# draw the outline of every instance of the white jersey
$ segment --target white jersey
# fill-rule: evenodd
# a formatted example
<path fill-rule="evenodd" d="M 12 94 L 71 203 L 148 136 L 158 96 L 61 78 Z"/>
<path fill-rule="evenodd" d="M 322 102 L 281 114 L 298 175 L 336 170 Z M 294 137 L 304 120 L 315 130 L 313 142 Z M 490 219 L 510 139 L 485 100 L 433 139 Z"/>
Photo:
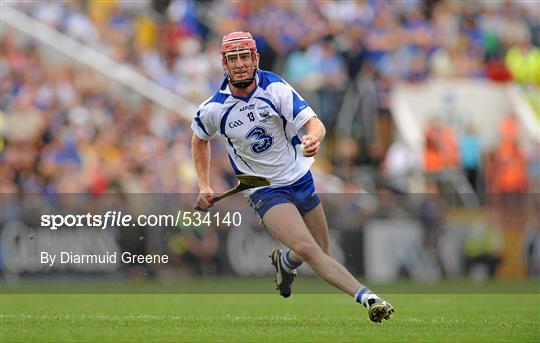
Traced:
<path fill-rule="evenodd" d="M 243 97 L 237 97 L 231 94 L 226 78 L 216 94 L 200 105 L 191 126 L 195 134 L 203 140 L 209 140 L 219 133 L 224 138 L 231 164 L 236 174 L 248 174 L 266 177 L 271 182 L 271 186 L 283 186 L 292 184 L 303 176 L 309 169 L 315 159 L 304 157 L 300 150 L 301 142 L 297 131 L 309 120 L 316 115 L 309 105 L 304 100 L 293 88 L 277 75 L 271 72 L 259 70 L 256 75 L 257 86 L 250 95 Z"/>

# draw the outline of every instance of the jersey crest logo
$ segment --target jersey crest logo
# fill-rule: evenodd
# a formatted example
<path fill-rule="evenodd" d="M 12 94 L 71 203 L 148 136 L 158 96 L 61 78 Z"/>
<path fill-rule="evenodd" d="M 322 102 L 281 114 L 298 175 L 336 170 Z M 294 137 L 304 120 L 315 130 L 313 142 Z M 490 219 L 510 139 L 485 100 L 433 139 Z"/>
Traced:
<path fill-rule="evenodd" d="M 258 107 L 259 115 L 263 118 L 268 117 L 270 113 L 269 110 L 269 106 Z"/>

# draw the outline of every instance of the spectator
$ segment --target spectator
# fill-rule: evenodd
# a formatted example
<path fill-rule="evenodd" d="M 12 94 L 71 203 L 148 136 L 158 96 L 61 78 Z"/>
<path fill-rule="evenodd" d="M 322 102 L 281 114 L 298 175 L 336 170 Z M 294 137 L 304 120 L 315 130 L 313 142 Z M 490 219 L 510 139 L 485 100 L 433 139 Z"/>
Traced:
<path fill-rule="evenodd" d="M 426 144 L 425 144 L 424 167 L 426 172 L 431 173 L 437 173 L 449 169 L 458 167 L 459 163 L 459 152 L 454 130 L 449 126 L 442 123 L 443 122 L 436 118 L 430 121 L 426 127 L 425 134 Z"/>
<path fill-rule="evenodd" d="M 435 260 L 443 275 L 445 273 L 439 249 L 439 240 L 442 235 L 445 223 L 444 216 L 444 203 L 437 185 L 434 181 L 428 181 L 426 187 L 426 192 L 423 197 L 420 207 L 420 218 L 423 230 L 423 245 L 430 257 Z"/>
<path fill-rule="evenodd" d="M 526 157 L 516 139 L 507 138 L 503 138 L 499 144 L 495 152 L 494 191 L 509 195 L 516 194 L 526 191 L 527 187 L 527 170 Z"/>
<path fill-rule="evenodd" d="M 529 189 L 532 194 L 540 194 L 540 142 L 535 142 L 532 147 L 530 151 L 528 160 L 529 164 L 528 166 L 529 184 L 530 185 Z"/>
<path fill-rule="evenodd" d="M 502 119 L 499 124 L 499 133 L 502 139 L 514 140 L 519 138 L 520 134 L 519 129 L 519 124 L 516 117 L 514 113 L 510 113 L 510 114 Z"/>
<path fill-rule="evenodd" d="M 401 139 L 397 139 L 392 144 L 388 150 L 385 158 L 382 164 L 382 173 L 386 183 L 397 192 L 404 193 L 409 193 L 409 188 L 410 178 L 419 165 L 418 158 L 410 148 Z"/>
<path fill-rule="evenodd" d="M 479 138 L 476 134 L 476 130 L 473 124 L 469 124 L 460 139 L 460 145 L 461 167 L 474 191 L 478 193 L 479 174 L 481 157 L 481 150 Z"/>
<path fill-rule="evenodd" d="M 532 205 L 533 212 L 526 224 L 526 230 L 523 241 L 524 243 L 525 258 L 527 265 L 527 272 L 528 276 L 536 279 L 540 278 L 540 203 L 537 202 Z"/>
<path fill-rule="evenodd" d="M 465 269 L 468 275 L 476 279 L 485 279 L 494 277 L 498 267 L 502 261 L 502 249 L 503 239 L 502 234 L 498 226 L 493 222 L 488 220 L 488 223 L 477 223 L 470 231 L 465 242 Z"/>

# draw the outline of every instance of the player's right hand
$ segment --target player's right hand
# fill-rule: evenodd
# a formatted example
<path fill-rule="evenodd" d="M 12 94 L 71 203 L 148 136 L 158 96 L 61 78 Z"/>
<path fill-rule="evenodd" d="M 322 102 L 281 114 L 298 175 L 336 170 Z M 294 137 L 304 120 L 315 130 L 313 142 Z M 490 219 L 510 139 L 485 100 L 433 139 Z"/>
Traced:
<path fill-rule="evenodd" d="M 320 143 L 317 137 L 310 135 L 304 135 L 301 140 L 302 144 L 302 151 L 304 156 L 307 157 L 312 157 L 318 153 L 320 147 Z"/>
<path fill-rule="evenodd" d="M 209 208 L 213 207 L 214 203 L 213 204 L 212 198 L 214 194 L 213 190 L 210 188 L 202 190 L 201 190 L 195 205 L 194 204 L 194 209 L 197 210 L 207 212 Z"/>

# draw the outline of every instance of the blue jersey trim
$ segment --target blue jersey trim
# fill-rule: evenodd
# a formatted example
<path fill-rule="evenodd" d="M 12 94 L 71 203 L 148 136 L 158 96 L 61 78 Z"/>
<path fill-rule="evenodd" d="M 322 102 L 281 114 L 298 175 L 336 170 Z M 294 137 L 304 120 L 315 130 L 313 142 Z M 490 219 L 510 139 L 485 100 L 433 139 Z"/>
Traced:
<path fill-rule="evenodd" d="M 295 153 L 295 160 L 297 156 L 297 152 L 295 146 L 302 143 L 301 142 L 301 141 L 299 137 L 297 136 L 299 135 L 294 135 L 296 136 L 292 137 L 291 142 L 293 146 Z"/>
<path fill-rule="evenodd" d="M 285 139 L 288 140 L 288 138 L 286 130 L 286 126 L 287 122 L 286 118 L 282 115 L 280 115 L 281 121 L 282 119 L 284 133 L 285 135 Z M 293 147 L 293 149 L 295 153 L 295 159 L 296 161 L 297 153 L 297 152 L 295 148 L 294 139 L 295 137 L 298 138 L 297 135 L 291 139 L 291 143 Z"/>
<path fill-rule="evenodd" d="M 226 138 L 228 143 L 232 148 L 236 156 L 241 159 L 244 163 L 251 171 L 255 172 L 251 166 L 241 157 L 243 156 L 238 155 L 238 154 L 230 138 L 225 134 L 224 135 Z"/>
<path fill-rule="evenodd" d="M 255 98 L 260 100 L 268 104 L 276 113 L 280 114 L 276 107 L 269 99 L 262 97 L 255 97 Z"/>
<path fill-rule="evenodd" d="M 237 156 L 245 163 L 247 167 L 253 171 L 254 171 L 248 163 L 239 155 L 238 154 L 231 140 L 227 135 L 225 131 L 227 118 L 231 111 L 238 103 L 238 101 L 231 106 L 227 109 L 222 118 L 220 124 L 220 130 L 221 134 L 225 137 L 229 145 L 230 145 L 234 152 L 236 156 Z"/>
<path fill-rule="evenodd" d="M 225 131 L 226 123 L 228 116 L 233 108 L 239 102 L 236 102 L 226 110 L 220 122 L 220 130 L 221 134 L 225 135 Z"/>
<path fill-rule="evenodd" d="M 280 114 L 281 121 L 282 119 L 283 128 L 286 140 L 288 140 L 287 134 L 286 131 L 286 127 L 287 121 L 285 117 L 281 115 Z"/>
<path fill-rule="evenodd" d="M 293 119 L 303 110 L 309 106 L 306 101 L 300 99 L 300 98 L 296 92 L 294 91 L 292 91 L 293 101 L 293 109 L 292 113 L 293 115 Z"/>
<path fill-rule="evenodd" d="M 236 96 L 231 94 L 234 98 L 241 100 L 245 102 L 249 102 L 250 99 L 252 95 L 256 92 L 257 88 L 256 86 L 248 95 L 244 97 L 240 96 Z"/>
<path fill-rule="evenodd" d="M 228 99 L 229 95 L 229 94 L 222 93 L 218 91 L 214 95 L 205 105 L 212 103 L 215 103 L 224 104 L 227 99 Z"/>
<path fill-rule="evenodd" d="M 241 172 L 238 168 L 236 164 L 230 155 L 228 153 L 229 160 L 232 167 L 236 175 L 240 175 L 245 174 Z"/>
<path fill-rule="evenodd" d="M 228 84 L 228 80 L 227 77 L 225 77 L 220 87 L 221 92 L 222 91 L 225 91 Z"/>
<path fill-rule="evenodd" d="M 258 86 L 264 90 L 266 90 L 269 85 L 273 83 L 282 82 L 280 83 L 285 83 L 282 78 L 281 78 L 277 75 L 271 72 L 262 70 L 258 71 L 259 82 Z"/>
<path fill-rule="evenodd" d="M 195 120 L 197 124 L 203 131 L 207 136 L 210 136 L 207 131 L 202 122 L 200 119 L 200 110 L 198 110 L 196 115 Z"/>

